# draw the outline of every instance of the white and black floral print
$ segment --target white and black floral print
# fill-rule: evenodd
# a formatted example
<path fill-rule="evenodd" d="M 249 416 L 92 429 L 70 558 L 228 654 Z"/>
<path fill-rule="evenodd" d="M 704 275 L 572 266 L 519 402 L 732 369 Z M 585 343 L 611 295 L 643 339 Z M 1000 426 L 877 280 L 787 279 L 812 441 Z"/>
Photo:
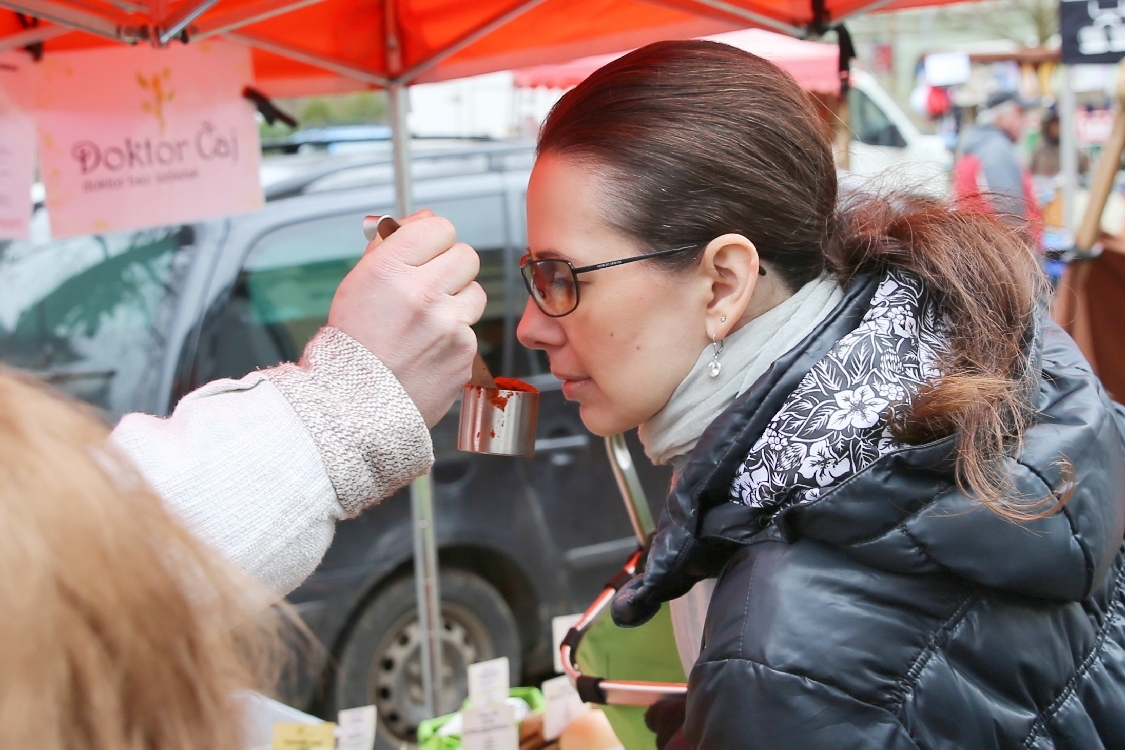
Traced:
<path fill-rule="evenodd" d="M 888 433 L 887 418 L 892 406 L 907 401 L 925 382 L 938 376 L 939 358 L 943 350 L 942 326 L 933 305 L 927 303 L 919 278 L 898 270 L 889 272 L 878 287 L 868 311 L 857 328 L 839 340 L 832 350 L 808 372 L 751 450 L 735 477 L 731 489 L 732 501 L 776 511 L 784 504 L 807 502 L 818 497 L 823 490 L 851 476 L 901 445 Z"/>

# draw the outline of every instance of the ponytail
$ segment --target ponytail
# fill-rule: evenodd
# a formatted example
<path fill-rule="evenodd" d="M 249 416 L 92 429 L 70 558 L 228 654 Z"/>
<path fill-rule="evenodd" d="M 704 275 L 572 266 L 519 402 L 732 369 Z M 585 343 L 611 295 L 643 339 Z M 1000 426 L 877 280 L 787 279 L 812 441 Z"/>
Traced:
<path fill-rule="evenodd" d="M 827 268 L 844 282 L 858 274 L 896 267 L 916 274 L 934 299 L 948 335 L 941 377 L 921 389 L 891 420 L 892 435 L 907 444 L 918 444 L 954 434 L 958 435 L 956 474 L 958 486 L 998 515 L 1018 522 L 1048 516 L 1066 502 L 1067 497 L 1025 498 L 1017 496 L 1004 469 L 1003 456 L 1018 454 L 1034 407 L 1028 351 L 1036 314 L 1046 291 L 1037 259 L 1023 232 L 994 215 L 963 210 L 957 206 L 918 196 L 873 197 L 864 195 L 843 199 L 832 221 L 834 229 L 825 248 Z"/>

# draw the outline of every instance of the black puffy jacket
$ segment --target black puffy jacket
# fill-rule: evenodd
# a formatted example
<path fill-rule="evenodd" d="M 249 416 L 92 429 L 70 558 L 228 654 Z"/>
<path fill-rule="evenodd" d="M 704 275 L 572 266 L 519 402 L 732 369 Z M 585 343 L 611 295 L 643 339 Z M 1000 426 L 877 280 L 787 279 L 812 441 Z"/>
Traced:
<path fill-rule="evenodd" d="M 1121 551 L 1125 521 L 1125 454 L 1116 409 L 1067 334 L 1045 319 L 1031 346 L 1038 412 L 1019 457 L 1007 461 L 1017 488 L 1033 498 L 1061 490 L 1070 462 L 1074 492 L 1062 510 L 1040 520 L 1018 524 L 1002 519 L 957 490 L 953 479 L 953 437 L 888 453 L 809 500 L 771 513 L 731 501 L 732 480 L 763 432 L 813 366 L 858 325 L 871 306 L 878 279 L 853 281 L 842 302 L 814 333 L 784 357 L 710 426 L 681 474 L 655 536 L 644 575 L 621 589 L 612 612 L 620 625 L 638 624 L 704 577 L 719 576 L 706 622 L 703 651 L 690 676 L 684 735 L 697 749 L 992 748 L 1125 748 L 1125 562 Z"/>

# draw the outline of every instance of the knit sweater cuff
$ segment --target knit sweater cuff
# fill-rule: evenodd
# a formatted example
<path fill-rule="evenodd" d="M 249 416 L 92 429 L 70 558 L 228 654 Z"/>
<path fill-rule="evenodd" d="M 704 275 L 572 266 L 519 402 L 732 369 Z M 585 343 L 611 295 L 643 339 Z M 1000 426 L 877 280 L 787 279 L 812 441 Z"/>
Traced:
<path fill-rule="evenodd" d="M 285 364 L 264 372 L 294 409 L 316 443 L 341 506 L 350 518 L 427 471 L 433 463 L 433 446 L 424 419 L 393 373 L 370 350 L 337 328 L 325 327 L 307 344 L 300 365 Z"/>

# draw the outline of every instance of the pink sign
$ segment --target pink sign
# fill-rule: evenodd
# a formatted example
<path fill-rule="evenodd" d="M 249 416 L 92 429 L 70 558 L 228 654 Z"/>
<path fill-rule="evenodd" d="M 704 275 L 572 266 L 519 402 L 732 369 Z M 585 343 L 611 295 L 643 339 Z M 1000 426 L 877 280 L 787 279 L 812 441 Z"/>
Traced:
<path fill-rule="evenodd" d="M 5 92 L 0 91 L 0 238 L 11 239 L 25 238 L 29 236 L 32 209 L 31 192 L 34 181 L 35 163 L 35 128 L 32 118 L 13 104 Z"/>
<path fill-rule="evenodd" d="M 50 54 L 32 69 L 31 101 L 39 131 L 41 172 L 53 236 L 58 237 L 180 223 L 252 210 L 264 205 L 259 176 L 259 140 L 253 105 L 242 98 L 241 91 L 252 79 L 249 50 L 232 44 L 205 42 L 159 49 L 142 46 Z"/>

